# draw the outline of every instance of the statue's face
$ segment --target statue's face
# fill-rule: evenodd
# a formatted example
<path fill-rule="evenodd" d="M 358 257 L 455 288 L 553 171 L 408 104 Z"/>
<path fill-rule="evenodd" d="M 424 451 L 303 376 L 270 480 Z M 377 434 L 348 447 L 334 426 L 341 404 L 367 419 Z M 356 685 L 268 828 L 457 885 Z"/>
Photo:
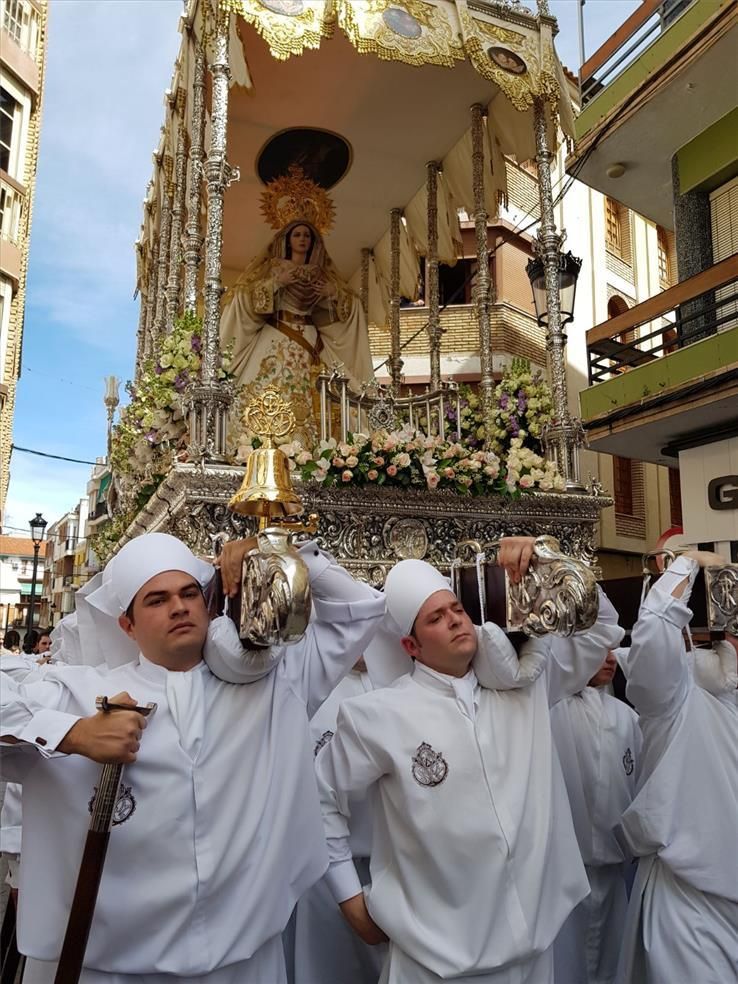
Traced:
<path fill-rule="evenodd" d="M 291 255 L 303 257 L 309 253 L 313 243 L 313 236 L 310 228 L 306 225 L 297 225 L 289 232 L 289 243 Z"/>

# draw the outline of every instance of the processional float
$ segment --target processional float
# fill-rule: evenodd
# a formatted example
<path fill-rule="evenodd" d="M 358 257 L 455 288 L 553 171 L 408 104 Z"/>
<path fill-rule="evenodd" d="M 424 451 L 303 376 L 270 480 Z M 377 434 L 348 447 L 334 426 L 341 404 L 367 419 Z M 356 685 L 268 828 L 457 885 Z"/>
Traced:
<path fill-rule="evenodd" d="M 494 288 L 489 274 L 488 224 L 506 193 L 506 156 L 538 164 L 540 207 L 537 249 L 544 267 L 548 305 L 548 325 L 539 332 L 555 408 L 545 439 L 546 456 L 558 466 L 567 491 L 471 497 L 427 488 L 295 483 L 306 512 L 319 516 L 315 537 L 352 573 L 379 586 L 398 558 L 423 558 L 450 572 L 460 541 L 488 544 L 504 535 L 554 536 L 562 553 L 593 566 L 600 509 L 611 503 L 596 484 L 585 490 L 577 473 L 581 426 L 569 410 L 558 276 L 562 234 L 556 229 L 550 169 L 560 134 L 573 132 L 568 85 L 552 44 L 557 25 L 543 0 L 534 12 L 511 0 L 190 0 L 180 26 L 182 38 L 137 247 L 140 312 L 134 393 L 154 362 L 165 375 L 181 356 L 171 349 L 181 317 L 200 318 L 197 372 L 178 372 L 181 405 L 176 412 L 156 402 L 136 427 L 135 468 L 127 469 L 112 455 L 117 520 L 124 523 L 114 548 L 143 531 L 171 531 L 202 555 L 212 553 L 214 540 L 255 533 L 259 517 L 227 508 L 245 473 L 233 455 L 240 410 L 232 381 L 224 378 L 220 319 L 239 290 L 245 295 L 250 327 L 275 321 L 268 296 L 258 295 L 252 260 L 273 248 L 259 216 L 264 194 L 272 192 L 272 206 L 291 205 L 286 189 L 297 168 L 330 197 L 338 219 L 324 240 L 331 283 L 297 287 L 327 291 L 325 305 L 346 325 L 354 315 L 381 328 L 390 340 L 387 387 L 351 378 L 347 367 L 324 358 L 311 380 L 316 439 L 346 439 L 350 432 L 407 426 L 450 440 L 457 436 L 445 413 L 459 404 L 455 381 L 443 378 L 438 265 L 456 261 L 460 210 L 474 223 L 478 267 L 471 308 L 483 416 L 490 421 L 498 355 L 519 355 L 513 340 L 493 335 Z M 427 283 L 427 392 L 421 394 L 403 384 L 402 299 L 416 296 L 420 254 L 424 257 Z M 149 440 L 170 428 L 171 459 L 163 470 L 147 461 Z M 293 311 L 286 327 L 307 338 L 311 327 Z M 284 380 L 274 371 L 268 381 L 284 387 Z"/>

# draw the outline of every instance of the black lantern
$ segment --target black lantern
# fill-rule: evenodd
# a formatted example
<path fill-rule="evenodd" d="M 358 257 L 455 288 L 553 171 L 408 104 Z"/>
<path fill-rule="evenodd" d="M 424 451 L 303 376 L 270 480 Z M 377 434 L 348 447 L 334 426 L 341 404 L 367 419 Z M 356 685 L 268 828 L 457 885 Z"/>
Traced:
<path fill-rule="evenodd" d="M 565 254 L 559 253 L 558 262 L 558 275 L 561 322 L 562 326 L 571 322 L 573 317 L 577 279 L 582 265 L 582 261 L 569 252 Z M 540 325 L 548 326 L 548 308 L 546 288 L 544 263 L 540 255 L 528 261 L 526 269 L 531 284 L 537 320 Z"/>
<path fill-rule="evenodd" d="M 32 631 L 33 627 L 35 593 L 39 552 L 47 522 L 40 513 L 36 513 L 36 515 L 29 523 L 34 549 L 34 556 L 29 606 L 27 615 L 26 632 L 28 634 Z"/>
<path fill-rule="evenodd" d="M 37 513 L 35 517 L 29 523 L 33 543 L 39 545 L 43 541 L 44 533 L 47 523 L 47 522 L 40 513 Z"/>

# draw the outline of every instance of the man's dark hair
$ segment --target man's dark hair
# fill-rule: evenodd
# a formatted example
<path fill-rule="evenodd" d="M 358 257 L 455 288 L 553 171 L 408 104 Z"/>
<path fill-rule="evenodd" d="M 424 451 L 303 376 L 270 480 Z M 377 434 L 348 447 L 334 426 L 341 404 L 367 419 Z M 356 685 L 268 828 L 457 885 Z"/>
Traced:
<path fill-rule="evenodd" d="M 15 647 L 20 647 L 21 641 L 20 635 L 18 631 L 11 629 L 6 632 L 4 636 L 3 645 L 8 649 Z"/>

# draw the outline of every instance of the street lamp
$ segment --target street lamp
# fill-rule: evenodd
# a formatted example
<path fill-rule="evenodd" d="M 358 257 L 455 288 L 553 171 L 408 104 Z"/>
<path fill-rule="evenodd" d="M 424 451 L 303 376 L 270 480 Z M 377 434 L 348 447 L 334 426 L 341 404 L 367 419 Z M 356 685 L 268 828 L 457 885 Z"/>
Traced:
<path fill-rule="evenodd" d="M 33 619 L 35 595 L 39 550 L 44 537 L 44 532 L 48 522 L 42 517 L 41 513 L 37 512 L 35 516 L 29 523 L 34 549 L 34 558 L 32 575 L 31 590 L 26 629 L 26 634 L 29 634 L 33 628 Z"/>
<path fill-rule="evenodd" d="M 562 326 L 573 321 L 573 317 L 577 280 L 582 264 L 582 259 L 575 257 L 570 251 L 565 254 L 559 253 L 558 262 L 558 287 L 561 322 Z M 527 262 L 526 271 L 531 284 L 537 321 L 543 327 L 547 327 L 549 322 L 544 261 L 539 255 Z"/>

